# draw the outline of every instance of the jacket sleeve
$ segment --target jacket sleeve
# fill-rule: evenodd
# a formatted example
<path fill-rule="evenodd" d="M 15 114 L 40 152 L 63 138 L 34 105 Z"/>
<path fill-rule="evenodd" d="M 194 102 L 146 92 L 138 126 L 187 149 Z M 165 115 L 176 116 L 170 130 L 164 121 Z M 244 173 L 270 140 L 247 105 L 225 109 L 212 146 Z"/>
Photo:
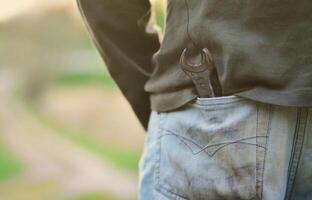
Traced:
<path fill-rule="evenodd" d="M 157 33 L 146 33 L 146 27 L 150 17 L 151 6 L 149 0 L 78 0 L 78 5 L 88 29 L 95 44 L 107 66 L 110 74 L 132 107 L 135 113 L 146 130 L 151 110 L 150 105 L 149 94 L 143 90 L 146 82 L 153 70 L 152 63 L 152 55 L 158 50 L 160 45 Z"/>

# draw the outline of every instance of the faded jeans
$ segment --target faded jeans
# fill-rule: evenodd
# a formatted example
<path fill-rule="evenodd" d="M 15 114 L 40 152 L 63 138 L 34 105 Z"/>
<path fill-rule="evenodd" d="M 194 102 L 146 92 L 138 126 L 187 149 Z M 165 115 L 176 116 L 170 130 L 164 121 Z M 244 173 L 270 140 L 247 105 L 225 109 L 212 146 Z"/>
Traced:
<path fill-rule="evenodd" d="M 139 200 L 251 200 L 255 199 L 272 200 L 312 200 L 312 108 L 285 107 L 261 103 L 234 96 L 225 96 L 212 98 L 199 98 L 178 110 L 170 112 L 152 112 L 143 154 L 140 161 Z"/>

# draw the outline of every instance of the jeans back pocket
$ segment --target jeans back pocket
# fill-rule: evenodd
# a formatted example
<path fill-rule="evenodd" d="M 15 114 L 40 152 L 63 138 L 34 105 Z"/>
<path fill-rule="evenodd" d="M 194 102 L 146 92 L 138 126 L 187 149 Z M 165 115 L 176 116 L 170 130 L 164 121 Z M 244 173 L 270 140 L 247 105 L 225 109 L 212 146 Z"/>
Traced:
<path fill-rule="evenodd" d="M 260 109 L 257 103 L 252 102 L 233 97 L 209 99 L 207 102 L 200 100 L 182 110 L 166 113 L 165 119 L 161 125 L 161 131 L 159 137 L 158 160 L 155 172 L 156 184 L 156 189 L 170 199 L 193 200 L 212 199 L 216 200 L 221 199 L 258 199 L 261 194 L 261 179 L 263 168 L 267 137 L 268 137 L 269 115 L 266 109 Z"/>

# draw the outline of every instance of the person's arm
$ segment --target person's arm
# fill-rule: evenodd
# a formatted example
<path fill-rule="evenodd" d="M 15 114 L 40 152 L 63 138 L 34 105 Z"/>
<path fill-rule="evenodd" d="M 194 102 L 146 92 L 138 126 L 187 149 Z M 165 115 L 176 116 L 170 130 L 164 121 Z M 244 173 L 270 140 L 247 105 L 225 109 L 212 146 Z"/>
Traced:
<path fill-rule="evenodd" d="M 112 77 L 122 92 L 129 102 L 145 129 L 147 128 L 150 112 L 150 105 L 149 94 L 144 91 L 144 86 L 152 71 L 152 56 L 159 48 L 159 42 L 157 34 L 146 33 L 146 28 L 150 15 L 150 0 L 78 0 L 79 7 L 93 40 L 105 62 Z"/>

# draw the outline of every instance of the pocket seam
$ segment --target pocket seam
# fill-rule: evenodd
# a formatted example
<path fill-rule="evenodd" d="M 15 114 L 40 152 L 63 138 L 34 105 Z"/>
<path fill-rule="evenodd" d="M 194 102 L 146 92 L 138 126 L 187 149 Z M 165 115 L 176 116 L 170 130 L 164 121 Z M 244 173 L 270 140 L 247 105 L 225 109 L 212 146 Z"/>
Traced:
<path fill-rule="evenodd" d="M 247 99 L 235 96 L 224 96 L 222 97 L 217 97 L 201 99 L 199 98 L 195 99 L 195 100 L 193 103 L 194 106 L 197 107 L 208 108 L 216 106 L 228 105 L 231 104 L 235 105 L 236 104 L 241 104 L 239 103 L 250 101 Z"/>
<path fill-rule="evenodd" d="M 267 119 L 265 118 L 267 121 L 264 129 L 266 138 L 265 141 L 265 148 L 260 150 L 257 146 L 256 152 L 257 150 L 256 157 L 256 175 L 256 196 L 260 199 L 264 198 L 263 197 L 263 188 L 264 180 L 263 182 L 266 164 L 267 154 L 270 136 L 271 136 L 271 129 L 272 119 L 274 111 L 273 107 L 271 105 L 259 104 L 257 108 L 257 126 L 256 135 L 258 135 L 261 128 L 258 128 L 259 125 L 259 110 L 266 111 L 267 115 Z M 263 116 L 263 112 L 262 114 L 261 116 Z M 258 140 L 257 143 L 258 145 Z"/>

